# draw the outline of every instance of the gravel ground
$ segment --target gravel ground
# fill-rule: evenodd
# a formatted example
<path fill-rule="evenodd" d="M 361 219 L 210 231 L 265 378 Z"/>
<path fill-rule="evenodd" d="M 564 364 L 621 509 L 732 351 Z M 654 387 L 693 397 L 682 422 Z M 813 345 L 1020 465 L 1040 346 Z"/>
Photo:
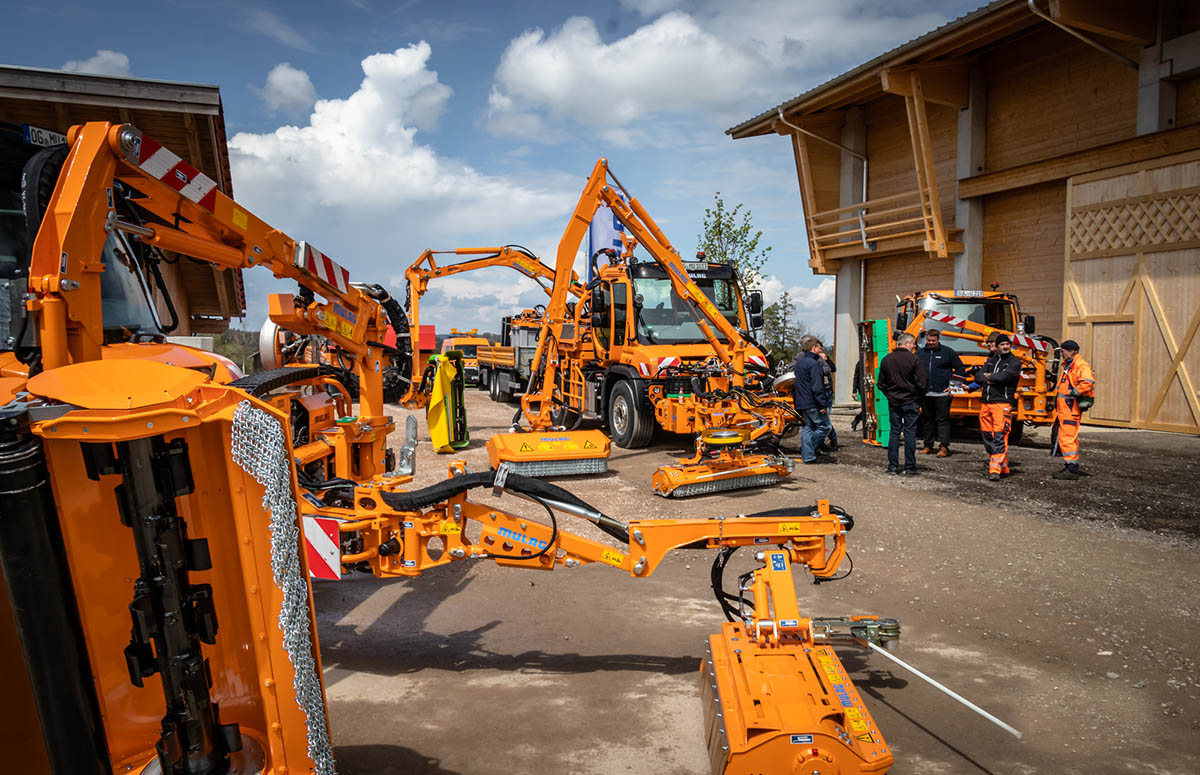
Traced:
<path fill-rule="evenodd" d="M 878 656 L 847 650 L 841 657 L 897 757 L 892 773 L 1194 773 L 1200 771 L 1200 583 L 1200 515 L 1193 497 L 1200 438 L 1087 428 L 1081 433 L 1084 465 L 1094 476 L 1064 484 L 1048 478 L 1060 465 L 1036 433 L 1012 452 L 1016 475 L 996 485 L 985 480 L 986 456 L 975 439 L 956 439 L 952 458 L 920 457 L 921 476 L 909 479 L 885 475 L 883 452 L 854 441 L 845 415 L 837 418 L 843 445 L 836 462 L 798 467 L 789 481 L 774 488 L 668 501 L 649 493 L 650 472 L 690 445 L 686 439 L 662 437 L 646 450 L 614 450 L 608 475 L 557 482 L 619 519 L 730 515 L 827 498 L 854 514 L 858 523 L 848 539 L 856 571 L 839 584 L 797 585 L 802 611 L 814 615 L 872 613 L 899 618 L 905 628 L 899 655 L 1026 733 L 1018 741 Z M 434 569 L 417 579 L 381 582 L 363 574 L 314 586 L 332 726 L 341 773 L 708 773 L 697 673 L 705 639 L 723 620 L 708 587 L 711 552 L 681 549 L 647 579 L 633 579 L 603 565 L 531 574 L 477 561 Z M 474 470 L 487 466 L 483 440 L 506 428 L 514 410 L 471 390 L 467 402 L 473 437 L 471 447 L 453 456 L 434 455 L 426 441 L 419 450 L 418 487 L 441 479 L 451 458 L 465 459 Z M 523 501 L 504 497 L 501 507 L 543 519 Z M 571 530 L 603 539 L 589 524 L 571 521 Z"/>

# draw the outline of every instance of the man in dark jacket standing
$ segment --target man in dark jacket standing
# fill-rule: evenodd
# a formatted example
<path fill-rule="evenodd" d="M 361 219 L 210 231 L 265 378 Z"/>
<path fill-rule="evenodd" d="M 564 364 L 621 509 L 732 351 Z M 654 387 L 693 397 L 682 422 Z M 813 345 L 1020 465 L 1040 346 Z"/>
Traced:
<path fill-rule="evenodd" d="M 920 409 L 920 402 L 927 389 L 927 377 L 921 361 L 915 354 L 915 337 L 908 333 L 900 333 L 896 339 L 896 348 L 880 362 L 878 386 L 888 400 L 891 426 L 888 447 L 888 473 L 900 473 L 899 460 L 900 435 L 904 436 L 905 460 L 903 474 L 911 476 L 916 474 L 916 435 L 915 428 Z"/>
<path fill-rule="evenodd" d="M 928 329 L 925 333 L 925 346 L 916 351 L 928 377 L 927 391 L 923 397 L 920 421 L 923 432 L 923 454 L 933 454 L 935 437 L 940 443 L 936 453 L 939 457 L 949 457 L 951 396 L 949 390 L 952 373 L 966 377 L 964 364 L 955 350 L 940 343 L 940 330 Z"/>
<path fill-rule="evenodd" d="M 988 478 L 992 481 L 999 481 L 1001 476 L 1009 474 L 1009 464 L 1007 456 L 1008 436 L 1011 429 L 1012 411 L 1016 401 L 1016 392 L 1021 376 L 1021 361 L 1011 353 L 1011 341 L 1005 333 L 992 332 L 985 343 L 990 353 L 983 366 L 975 373 L 975 381 L 981 385 L 980 425 L 983 442 L 989 456 Z"/>
<path fill-rule="evenodd" d="M 832 393 L 825 388 L 823 361 L 821 357 L 823 347 L 820 341 L 814 337 L 807 337 L 802 341 L 801 352 L 793 366 L 794 380 L 793 388 L 794 408 L 804 416 L 805 425 L 801 433 L 803 463 L 816 463 L 817 452 L 832 428 L 829 412 L 832 402 Z"/>

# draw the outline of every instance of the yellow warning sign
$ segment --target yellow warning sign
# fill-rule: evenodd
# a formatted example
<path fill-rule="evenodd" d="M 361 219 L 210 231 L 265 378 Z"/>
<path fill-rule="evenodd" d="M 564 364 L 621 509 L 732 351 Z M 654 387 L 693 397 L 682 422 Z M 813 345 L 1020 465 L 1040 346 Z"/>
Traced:
<path fill-rule="evenodd" d="M 519 450 L 521 452 L 530 452 L 534 451 L 531 445 L 527 443 L 522 443 L 522 444 Z"/>
<path fill-rule="evenodd" d="M 779 534 L 800 534 L 803 530 L 801 523 L 791 522 L 780 523 L 778 530 Z"/>
<path fill-rule="evenodd" d="M 874 743 L 875 739 L 871 733 L 862 733 L 854 736 L 856 740 L 869 743 Z"/>
<path fill-rule="evenodd" d="M 583 447 L 585 449 L 595 449 L 596 445 L 589 440 L 585 440 Z"/>
<path fill-rule="evenodd" d="M 552 444 L 548 442 L 541 442 L 539 445 L 539 449 L 542 451 L 551 451 L 553 448 Z"/>
<path fill-rule="evenodd" d="M 461 534 L 462 530 L 461 525 L 453 522 L 447 522 L 445 521 L 440 524 L 440 533 L 444 535 Z"/>
<path fill-rule="evenodd" d="M 623 563 L 624 555 L 618 553 L 610 550 L 603 550 L 601 557 L 601 561 L 616 567 L 622 567 Z"/>

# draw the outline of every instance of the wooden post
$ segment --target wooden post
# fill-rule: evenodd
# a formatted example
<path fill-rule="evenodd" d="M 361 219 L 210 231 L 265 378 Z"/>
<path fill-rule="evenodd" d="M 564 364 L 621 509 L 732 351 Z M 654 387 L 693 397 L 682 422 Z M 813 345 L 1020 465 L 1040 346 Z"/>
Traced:
<path fill-rule="evenodd" d="M 920 75 L 916 70 L 910 74 L 913 94 L 911 102 L 916 131 L 913 137 L 915 162 L 918 168 L 923 168 L 923 174 L 918 176 L 924 178 L 926 187 L 932 225 L 933 239 L 926 249 L 942 258 L 948 257 L 944 225 L 941 212 L 940 200 L 934 168 L 931 139 Z"/>

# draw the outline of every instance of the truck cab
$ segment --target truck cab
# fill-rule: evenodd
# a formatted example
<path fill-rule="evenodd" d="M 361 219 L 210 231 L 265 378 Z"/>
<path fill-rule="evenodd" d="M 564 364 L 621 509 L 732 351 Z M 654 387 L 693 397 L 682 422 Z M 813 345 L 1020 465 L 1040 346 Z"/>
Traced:
<path fill-rule="evenodd" d="M 479 375 L 478 348 L 490 346 L 491 342 L 487 338 L 478 336 L 476 328 L 465 332 L 455 329 L 451 329 L 451 334 L 443 341 L 440 352 L 444 354 L 452 350 L 461 352 L 463 356 L 464 372 L 464 377 L 467 382 L 478 383 Z"/>
<path fill-rule="evenodd" d="M 692 398 L 698 385 L 702 391 L 727 389 L 714 349 L 706 340 L 694 309 L 676 293 L 664 267 L 655 262 L 614 259 L 595 271 L 586 310 L 577 309 L 575 330 L 580 332 L 581 372 L 577 386 L 563 391 L 569 395 L 578 389 L 584 414 L 604 419 L 614 442 L 623 447 L 644 446 L 655 424 L 673 433 L 695 433 L 699 427 Z M 685 262 L 686 272 L 721 316 L 746 335 L 761 327 L 762 296 L 759 290 L 744 294 L 734 267 L 710 261 Z M 763 349 L 753 344 L 746 350 L 746 384 L 758 385 L 768 378 L 770 363 Z"/>

